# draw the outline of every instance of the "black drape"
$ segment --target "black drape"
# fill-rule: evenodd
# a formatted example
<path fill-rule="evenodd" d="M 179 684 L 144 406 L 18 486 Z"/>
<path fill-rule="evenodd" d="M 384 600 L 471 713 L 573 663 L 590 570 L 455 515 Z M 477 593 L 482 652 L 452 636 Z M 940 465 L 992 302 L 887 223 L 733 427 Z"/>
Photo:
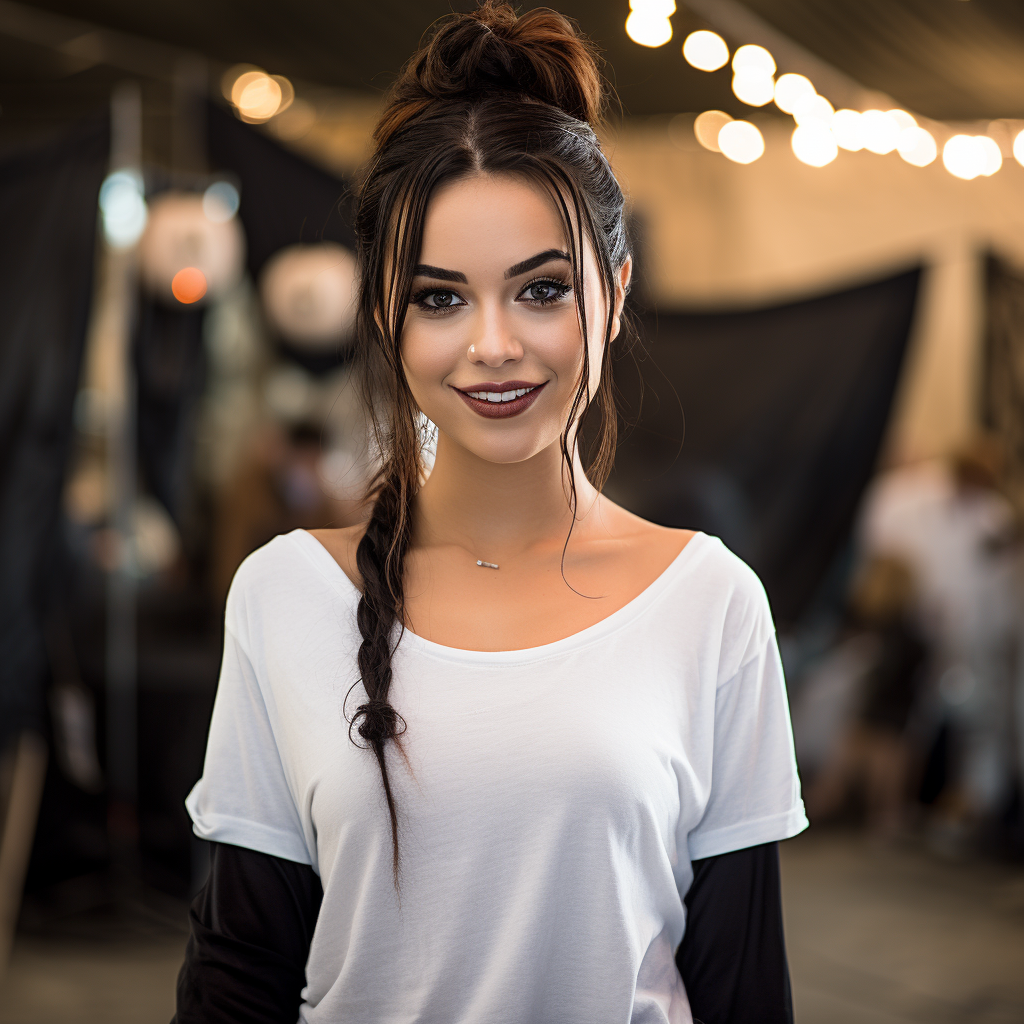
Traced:
<path fill-rule="evenodd" d="M 0 223 L 4 227 L 0 254 L 0 498 L 0 736 L 37 720 L 41 709 L 41 690 L 46 668 L 42 620 L 47 594 L 47 570 L 57 546 L 60 498 L 68 454 L 72 415 L 91 300 L 98 194 L 109 156 L 109 125 L 106 118 L 75 127 L 60 137 L 0 161 Z"/>
<path fill-rule="evenodd" d="M 661 313 L 641 319 L 640 332 L 647 354 L 621 353 L 615 368 L 626 423 L 608 492 L 640 515 L 665 524 L 702 529 L 719 536 L 758 572 L 766 586 L 778 622 L 793 623 L 808 606 L 848 536 L 861 495 L 873 471 L 900 372 L 915 307 L 921 269 L 916 268 L 897 276 L 832 294 L 774 307 L 717 313 Z"/>
<path fill-rule="evenodd" d="M 241 200 L 239 215 L 247 236 L 249 270 L 255 279 L 269 257 L 283 247 L 300 242 L 335 241 L 352 249 L 354 238 L 348 206 L 351 196 L 349 184 L 281 146 L 265 133 L 241 122 L 222 106 L 211 102 L 207 108 L 208 152 L 211 166 L 230 171 L 239 179 Z"/>

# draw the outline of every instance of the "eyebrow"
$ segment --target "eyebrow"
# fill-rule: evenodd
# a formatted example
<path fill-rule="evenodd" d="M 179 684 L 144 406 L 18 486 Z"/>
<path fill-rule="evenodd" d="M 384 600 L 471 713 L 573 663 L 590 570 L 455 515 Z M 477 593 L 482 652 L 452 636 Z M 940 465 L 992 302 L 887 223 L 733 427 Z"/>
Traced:
<path fill-rule="evenodd" d="M 527 273 L 551 261 L 558 260 L 566 262 L 570 262 L 568 253 L 562 250 L 552 248 L 539 253 L 510 267 L 504 274 L 505 279 L 510 279 Z M 413 275 L 427 277 L 438 280 L 463 283 L 468 283 L 467 277 L 463 272 L 424 264 L 414 266 Z"/>

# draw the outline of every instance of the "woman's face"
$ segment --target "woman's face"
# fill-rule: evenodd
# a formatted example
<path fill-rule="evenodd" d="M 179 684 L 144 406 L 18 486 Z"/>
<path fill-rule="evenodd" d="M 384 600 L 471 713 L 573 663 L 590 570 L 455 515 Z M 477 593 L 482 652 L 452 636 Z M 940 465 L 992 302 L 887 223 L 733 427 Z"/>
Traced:
<path fill-rule="evenodd" d="M 429 204 L 401 344 L 403 364 L 414 399 L 442 435 L 486 461 L 505 464 L 523 461 L 556 443 L 567 421 L 582 366 L 581 334 L 563 225 L 551 199 L 541 188 L 516 177 L 478 174 L 441 188 Z M 603 356 L 603 335 L 608 309 L 591 243 L 586 239 L 583 272 L 588 333 L 591 395 L 596 390 Z M 614 298 L 618 314 L 630 268 L 626 265 Z M 617 315 L 611 336 L 619 332 Z"/>

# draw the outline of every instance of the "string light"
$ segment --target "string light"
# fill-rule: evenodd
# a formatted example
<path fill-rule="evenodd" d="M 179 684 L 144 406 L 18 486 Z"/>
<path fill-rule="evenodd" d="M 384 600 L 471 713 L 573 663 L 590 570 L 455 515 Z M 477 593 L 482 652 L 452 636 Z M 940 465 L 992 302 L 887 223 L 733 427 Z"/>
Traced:
<path fill-rule="evenodd" d="M 977 136 L 977 143 L 985 158 L 985 166 L 981 173 L 984 176 L 990 176 L 996 173 L 1001 168 L 1003 160 L 999 145 L 990 136 Z"/>
<path fill-rule="evenodd" d="M 777 69 L 776 62 L 768 50 L 758 45 L 749 44 L 739 47 L 733 58 L 732 67 L 735 72 L 756 70 L 766 77 L 773 77 Z"/>
<path fill-rule="evenodd" d="M 835 111 L 830 122 L 830 128 L 836 142 L 839 147 L 851 152 L 856 152 L 864 149 L 863 131 L 860 112 L 847 108 Z"/>
<path fill-rule="evenodd" d="M 814 95 L 816 91 L 810 80 L 804 76 L 799 74 L 788 73 L 780 76 L 775 84 L 775 90 L 774 99 L 777 107 L 785 113 L 793 113 L 794 108 L 804 96 Z"/>
<path fill-rule="evenodd" d="M 762 156 L 765 148 L 763 136 L 757 127 L 748 121 L 734 120 L 725 124 L 719 131 L 717 141 L 721 152 L 730 160 L 742 164 L 750 164 Z"/>
<path fill-rule="evenodd" d="M 701 146 L 714 152 L 721 152 L 718 142 L 718 135 L 722 128 L 734 119 L 728 114 L 719 110 L 710 110 L 701 113 L 695 118 L 693 128 L 694 134 Z"/>
<path fill-rule="evenodd" d="M 819 122 L 826 126 L 830 125 L 834 112 L 832 104 L 825 98 L 817 94 L 804 96 L 798 103 L 793 112 L 793 116 L 798 125 L 804 125 Z"/>
<path fill-rule="evenodd" d="M 737 98 L 748 105 L 760 107 L 772 101 L 774 97 L 774 81 L 772 77 L 763 73 L 760 69 L 753 67 L 739 69 L 734 75 L 732 82 L 732 89 Z"/>
<path fill-rule="evenodd" d="M 827 124 L 819 120 L 796 126 L 791 138 L 791 146 L 796 157 L 805 164 L 815 167 L 822 167 L 834 161 L 838 154 L 838 146 Z"/>
<path fill-rule="evenodd" d="M 1013 144 L 1013 154 L 1018 163 L 1024 166 L 1024 129 L 1015 136 Z"/>
<path fill-rule="evenodd" d="M 722 37 L 711 31 L 702 30 L 690 33 L 685 39 L 682 49 L 683 56 L 692 67 L 708 72 L 712 72 L 724 66 L 729 60 L 729 49 Z"/>
<path fill-rule="evenodd" d="M 897 123 L 902 130 L 917 127 L 917 122 L 915 118 L 906 111 L 899 108 L 895 108 L 884 112 Z"/>
<path fill-rule="evenodd" d="M 930 132 L 923 128 L 915 126 L 902 129 L 900 134 L 897 148 L 900 155 L 905 161 L 915 166 L 921 167 L 929 165 L 936 159 L 938 152 L 937 144 Z"/>
<path fill-rule="evenodd" d="M 966 180 L 971 180 L 984 173 L 987 165 L 987 157 L 984 148 L 979 145 L 976 137 L 960 134 L 956 134 L 947 141 L 943 149 L 943 164 L 950 173 L 959 178 Z"/>
<path fill-rule="evenodd" d="M 875 154 L 884 155 L 895 150 L 898 144 L 901 128 L 897 121 L 887 113 L 880 110 L 867 110 L 861 116 L 864 147 Z"/>
<path fill-rule="evenodd" d="M 630 0 L 631 12 L 626 21 L 625 28 L 628 36 L 636 43 L 653 48 L 659 47 L 671 40 L 673 31 L 669 18 L 676 10 L 675 0 Z"/>

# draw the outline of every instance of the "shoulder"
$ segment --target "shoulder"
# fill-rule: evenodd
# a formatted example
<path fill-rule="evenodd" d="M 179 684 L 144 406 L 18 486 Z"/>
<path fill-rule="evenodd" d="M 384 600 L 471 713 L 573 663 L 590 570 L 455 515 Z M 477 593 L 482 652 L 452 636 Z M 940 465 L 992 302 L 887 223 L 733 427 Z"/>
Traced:
<path fill-rule="evenodd" d="M 310 533 L 334 559 L 345 574 L 357 589 L 361 589 L 361 580 L 356 561 L 356 551 L 366 529 L 365 524 L 361 523 L 349 527 L 311 530 Z"/>
<path fill-rule="evenodd" d="M 225 616 L 226 627 L 244 646 L 253 632 L 277 621 L 291 620 L 295 615 L 303 615 L 324 604 L 323 593 L 339 593 L 343 598 L 349 589 L 332 564 L 333 553 L 320 539 L 303 530 L 295 530 L 276 537 L 247 556 L 234 575 L 227 598 Z M 344 531 L 317 531 L 338 534 Z"/>
<path fill-rule="evenodd" d="M 755 572 L 717 537 L 700 533 L 690 543 L 677 583 L 689 613 L 698 621 L 706 642 L 716 649 L 720 682 L 729 678 L 754 657 L 758 656 L 775 631 L 768 597 L 761 581 Z"/>

